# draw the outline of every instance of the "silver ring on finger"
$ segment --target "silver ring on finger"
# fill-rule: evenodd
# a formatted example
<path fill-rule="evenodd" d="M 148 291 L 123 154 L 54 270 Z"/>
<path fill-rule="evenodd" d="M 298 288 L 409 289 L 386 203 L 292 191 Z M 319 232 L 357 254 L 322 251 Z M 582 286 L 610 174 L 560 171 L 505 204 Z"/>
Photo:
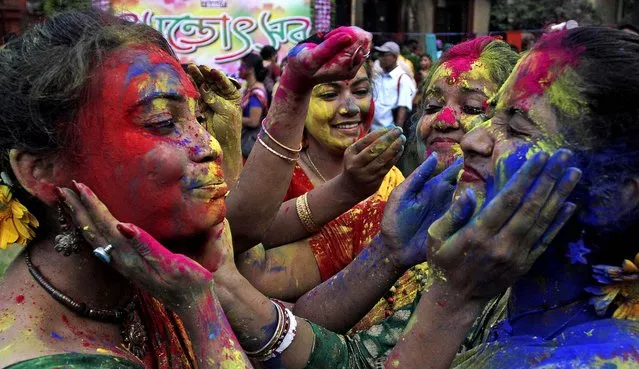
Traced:
<path fill-rule="evenodd" d="M 106 264 L 110 264 L 111 260 L 110 252 L 112 251 L 113 247 L 111 244 L 106 245 L 108 246 L 103 247 L 99 247 L 93 250 L 93 254 L 99 259 Z"/>

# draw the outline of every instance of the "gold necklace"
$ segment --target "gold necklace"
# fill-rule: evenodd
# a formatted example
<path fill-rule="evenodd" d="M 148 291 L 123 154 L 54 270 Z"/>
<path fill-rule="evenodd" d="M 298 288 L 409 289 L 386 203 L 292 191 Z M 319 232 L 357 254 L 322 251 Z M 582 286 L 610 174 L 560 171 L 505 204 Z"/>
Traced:
<path fill-rule="evenodd" d="M 307 150 L 304 153 L 315 174 L 317 174 L 319 177 L 323 182 L 327 182 L 327 181 L 316 166 L 310 157 Z"/>

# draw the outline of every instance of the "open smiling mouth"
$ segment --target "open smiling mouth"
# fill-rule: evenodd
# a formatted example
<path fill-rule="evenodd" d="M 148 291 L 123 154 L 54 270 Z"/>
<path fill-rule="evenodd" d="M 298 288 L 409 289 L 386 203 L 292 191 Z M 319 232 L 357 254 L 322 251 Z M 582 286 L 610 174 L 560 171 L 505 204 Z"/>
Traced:
<path fill-rule="evenodd" d="M 332 127 L 339 129 L 350 129 L 357 128 L 360 124 L 360 122 L 346 122 L 348 123 L 344 123 L 338 124 Z"/>

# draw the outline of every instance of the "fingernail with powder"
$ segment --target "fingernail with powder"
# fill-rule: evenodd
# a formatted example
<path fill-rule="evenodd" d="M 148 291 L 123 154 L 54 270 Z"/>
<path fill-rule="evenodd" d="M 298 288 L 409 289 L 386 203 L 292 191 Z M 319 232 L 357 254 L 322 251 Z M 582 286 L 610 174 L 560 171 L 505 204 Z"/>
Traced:
<path fill-rule="evenodd" d="M 135 231 L 128 225 L 121 223 L 117 223 L 116 227 L 118 230 L 125 238 L 129 239 L 133 239 L 136 235 Z"/>
<path fill-rule="evenodd" d="M 55 189 L 55 193 L 58 200 L 62 202 L 65 202 L 66 199 L 65 195 L 63 191 L 60 187 L 56 187 Z"/>
<path fill-rule="evenodd" d="M 582 171 L 580 169 L 572 167 L 572 168 L 567 169 L 569 170 L 569 177 L 571 181 L 576 182 L 580 180 L 582 175 Z"/>
<path fill-rule="evenodd" d="M 79 192 L 87 197 L 95 197 L 95 196 L 91 189 L 87 186 L 82 183 L 81 183 L 74 181 L 74 183 Z"/>

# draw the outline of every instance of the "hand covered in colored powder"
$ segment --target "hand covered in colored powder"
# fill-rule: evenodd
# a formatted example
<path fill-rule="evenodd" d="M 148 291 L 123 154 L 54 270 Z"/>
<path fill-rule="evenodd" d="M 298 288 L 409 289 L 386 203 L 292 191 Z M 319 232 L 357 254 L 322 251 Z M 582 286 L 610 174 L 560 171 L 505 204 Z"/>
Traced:
<path fill-rule="evenodd" d="M 231 187 L 236 182 L 242 168 L 241 142 L 242 116 L 240 104 L 241 98 L 239 82 L 225 76 L 221 71 L 203 65 L 197 66 L 191 63 L 186 69 L 200 91 L 200 110 L 203 118 L 201 123 L 211 135 L 213 135 L 220 144 L 223 152 L 223 169 L 226 182 Z"/>
<path fill-rule="evenodd" d="M 437 164 L 437 155 L 433 154 L 412 173 L 400 186 L 393 190 L 387 203 L 382 221 L 382 239 L 385 245 L 392 248 L 394 256 L 396 262 L 405 267 L 410 267 L 426 260 L 426 242 L 429 226 L 444 214 L 450 205 L 456 185 L 456 179 L 462 165 L 461 160 L 454 164 L 437 176 L 429 180 L 435 171 Z"/>
<path fill-rule="evenodd" d="M 172 310 L 177 311 L 197 301 L 204 299 L 211 293 L 212 273 L 193 260 L 183 255 L 172 253 L 146 232 L 132 224 L 121 223 L 113 217 L 107 208 L 86 185 L 74 182 L 78 194 L 69 189 L 61 189 L 59 195 L 76 226 L 81 230 L 86 241 L 94 248 L 112 245 L 110 265 L 133 283 L 145 290 Z"/>
<path fill-rule="evenodd" d="M 310 91 L 314 85 L 331 81 L 346 80 L 354 78 L 358 70 L 370 53 L 372 35 L 357 27 L 339 27 L 324 36 L 323 40 L 320 44 L 310 43 L 297 44 L 289 53 L 287 66 L 281 78 L 280 87 L 284 87 L 288 90 L 297 93 Z"/>
<path fill-rule="evenodd" d="M 429 263 L 439 277 L 437 282 L 449 285 L 449 289 L 465 300 L 487 300 L 502 292 L 528 271 L 537 258 L 542 254 L 575 210 L 575 205 L 566 201 L 582 175 L 580 169 L 567 167 L 572 154 L 566 150 L 559 150 L 549 160 L 546 152 L 540 152 L 526 162 L 508 181 L 500 192 L 481 211 L 476 217 L 472 218 L 477 203 L 471 189 L 467 190 L 450 208 L 445 215 L 431 226 L 427 243 Z M 502 173 L 504 162 L 499 162 L 496 173 Z"/>
<path fill-rule="evenodd" d="M 206 246 L 200 250 L 203 252 L 195 257 L 206 269 L 215 274 L 231 272 L 238 273 L 234 258 L 234 252 L 231 234 L 231 230 L 228 221 L 225 219 L 222 223 L 217 225 L 208 233 L 207 238 Z"/>
<path fill-rule="evenodd" d="M 399 128 L 393 129 L 382 129 L 374 131 L 357 141 L 346 149 L 344 155 L 344 170 L 340 175 L 343 190 L 351 192 L 354 197 L 363 200 L 375 193 L 379 188 L 385 176 L 401 157 L 406 139 Z"/>

